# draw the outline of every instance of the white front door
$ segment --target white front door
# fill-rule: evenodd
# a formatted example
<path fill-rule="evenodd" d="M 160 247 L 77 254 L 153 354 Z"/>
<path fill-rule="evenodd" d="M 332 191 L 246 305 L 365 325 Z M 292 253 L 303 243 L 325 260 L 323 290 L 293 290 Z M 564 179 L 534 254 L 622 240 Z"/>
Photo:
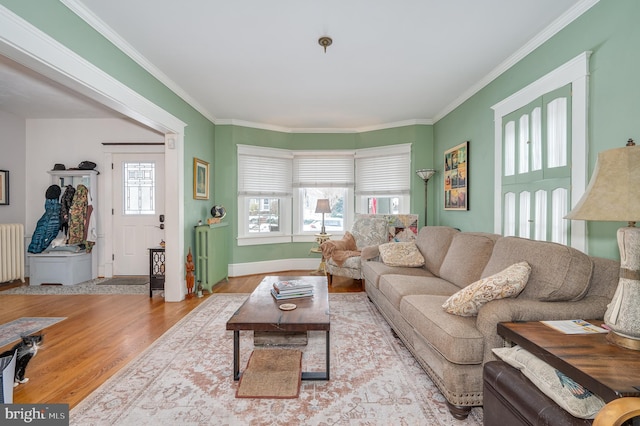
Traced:
<path fill-rule="evenodd" d="M 164 215 L 164 196 L 165 192 L 164 179 L 164 154 L 151 153 L 113 154 L 113 191 L 112 196 L 113 216 L 113 275 L 149 275 L 148 248 L 157 247 L 164 238 L 162 219 Z"/>

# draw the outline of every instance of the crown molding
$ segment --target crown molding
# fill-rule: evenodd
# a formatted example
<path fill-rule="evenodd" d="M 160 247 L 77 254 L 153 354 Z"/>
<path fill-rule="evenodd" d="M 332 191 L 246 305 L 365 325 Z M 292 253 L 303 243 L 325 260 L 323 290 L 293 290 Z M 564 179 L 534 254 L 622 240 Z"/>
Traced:
<path fill-rule="evenodd" d="M 233 119 L 220 119 L 215 122 L 216 125 L 231 125 L 287 133 L 303 133 L 307 134 L 312 133 L 320 134 L 325 133 L 330 133 L 334 134 L 343 133 L 360 133 L 416 125 L 432 125 L 434 121 L 427 119 L 414 119 L 357 128 L 290 128 L 286 127 L 253 122 Z"/>
<path fill-rule="evenodd" d="M 471 87 L 455 100 L 436 115 L 433 119 L 434 123 L 438 121 L 454 110 L 521 60 L 551 38 L 556 34 L 599 2 L 601 0 L 583 0 L 575 5 L 553 22 L 507 59 L 476 84 Z"/>
<path fill-rule="evenodd" d="M 78 0 L 61 0 L 59 1 L 83 20 L 99 33 L 112 43 L 135 62 L 166 86 L 178 96 L 204 116 L 215 124 L 215 117 L 165 74 L 147 59 L 116 32 Z"/>
<path fill-rule="evenodd" d="M 148 60 L 78 0 L 59 0 L 67 7 L 147 71 L 200 113 L 216 125 L 236 125 L 246 127 L 290 133 L 361 133 L 365 132 L 419 124 L 424 125 L 432 125 L 454 110 L 521 60 L 599 2 L 601 0 L 583 0 L 576 4 L 488 74 L 430 119 L 417 119 L 358 128 L 345 129 L 325 128 L 288 128 L 280 126 L 234 119 L 218 119 Z"/>

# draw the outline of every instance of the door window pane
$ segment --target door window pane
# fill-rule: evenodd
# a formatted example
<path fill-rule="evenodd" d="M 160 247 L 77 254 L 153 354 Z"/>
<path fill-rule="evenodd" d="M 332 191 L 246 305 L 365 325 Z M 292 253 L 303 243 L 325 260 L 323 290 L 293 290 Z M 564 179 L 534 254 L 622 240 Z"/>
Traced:
<path fill-rule="evenodd" d="M 551 212 L 552 228 L 552 241 L 561 244 L 567 244 L 567 229 L 569 221 L 563 219 L 568 211 L 568 191 L 564 188 L 559 188 L 552 191 L 552 208 Z"/>
<path fill-rule="evenodd" d="M 535 230 L 534 235 L 534 239 L 542 241 L 546 241 L 547 227 L 547 192 L 544 190 L 538 190 L 535 194 L 535 211 L 534 228 Z"/>
<path fill-rule="evenodd" d="M 156 185 L 155 172 L 155 164 L 148 162 L 143 163 L 139 162 L 125 162 L 123 165 L 123 215 L 148 215 L 155 214 L 155 189 Z"/>
<path fill-rule="evenodd" d="M 527 173 L 529 170 L 529 118 L 528 114 L 525 114 L 520 117 L 519 124 L 519 165 L 518 169 L 519 173 Z"/>
<path fill-rule="evenodd" d="M 515 121 L 509 121 L 505 126 L 505 135 L 504 158 L 504 176 L 513 176 L 515 173 Z"/>
<path fill-rule="evenodd" d="M 504 199 L 504 236 L 515 236 L 516 222 L 515 193 L 510 192 L 505 194 Z"/>
<path fill-rule="evenodd" d="M 548 168 L 567 166 L 567 98 L 558 98 L 547 104 L 547 136 L 548 158 Z"/>
<path fill-rule="evenodd" d="M 520 196 L 520 200 L 519 213 L 520 217 L 519 224 L 519 236 L 523 238 L 530 238 L 530 192 L 524 191 L 519 194 Z"/>

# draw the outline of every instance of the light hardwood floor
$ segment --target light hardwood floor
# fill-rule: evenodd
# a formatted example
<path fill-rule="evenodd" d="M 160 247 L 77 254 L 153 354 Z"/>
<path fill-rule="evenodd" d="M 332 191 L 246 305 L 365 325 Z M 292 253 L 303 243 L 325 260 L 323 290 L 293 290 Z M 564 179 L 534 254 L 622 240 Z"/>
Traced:
<path fill-rule="evenodd" d="M 14 389 L 14 403 L 65 403 L 72 408 L 120 369 L 142 352 L 159 337 L 193 309 L 209 297 L 216 297 L 207 294 L 202 298 L 190 297 L 181 302 L 166 303 L 160 294 L 150 298 L 146 295 L 13 295 L 0 292 L 0 325 L 22 317 L 66 317 L 67 319 L 45 329 L 45 336 L 42 350 L 29 364 L 26 375 L 30 380 Z M 243 277 L 231 278 L 214 286 L 213 293 L 251 293 L 265 275 L 252 275 Z M 356 292 L 362 290 L 360 283 L 345 278 L 335 277 L 329 292 Z M 308 271 L 284 271 L 274 275 L 308 275 Z M 11 344 L 0 348 L 0 352 L 10 348 Z M 16 286 L 4 285 L 0 290 Z"/>

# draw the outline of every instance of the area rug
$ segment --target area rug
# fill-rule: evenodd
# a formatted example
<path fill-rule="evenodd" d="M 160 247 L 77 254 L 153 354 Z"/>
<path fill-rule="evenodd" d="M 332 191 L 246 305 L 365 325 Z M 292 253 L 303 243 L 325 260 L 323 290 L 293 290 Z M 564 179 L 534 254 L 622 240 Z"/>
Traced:
<path fill-rule="evenodd" d="M 65 317 L 23 317 L 7 323 L 0 325 L 0 348 L 11 343 L 20 340 L 22 335 L 28 335 L 34 333 L 52 325 L 67 318 Z"/>
<path fill-rule="evenodd" d="M 143 285 L 121 285 L 101 284 L 109 278 L 98 278 L 89 281 L 73 285 L 48 285 L 22 286 L 0 291 L 0 296 L 4 294 L 35 294 L 39 295 L 48 294 L 122 294 L 149 294 L 149 284 Z"/>
<path fill-rule="evenodd" d="M 330 294 L 331 320 L 331 381 L 302 381 L 298 399 L 269 399 L 235 398 L 238 382 L 233 380 L 233 331 L 226 331 L 226 322 L 248 296 L 214 294 L 186 316 L 146 350 L 74 408 L 70 414 L 70 425 L 151 425 L 166 424 L 213 425 L 482 425 L 482 409 L 475 407 L 465 421 L 455 420 L 448 411 L 445 400 L 399 339 L 395 338 L 385 321 L 364 293 Z M 294 347 L 303 351 L 302 367 L 304 371 L 323 371 L 325 359 L 325 333 L 309 331 L 309 343 L 304 347 Z M 243 370 L 253 349 L 252 332 L 240 332 L 240 365 Z"/>
<path fill-rule="evenodd" d="M 144 285 L 149 283 L 149 276 L 121 276 L 119 277 L 114 277 L 101 282 L 95 283 L 98 285 Z"/>
<path fill-rule="evenodd" d="M 252 352 L 246 368 L 242 373 L 236 394 L 236 398 L 268 398 L 272 399 L 285 398 L 297 398 L 299 393 L 301 378 L 302 351 L 290 349 L 274 349 L 257 349 Z"/>

